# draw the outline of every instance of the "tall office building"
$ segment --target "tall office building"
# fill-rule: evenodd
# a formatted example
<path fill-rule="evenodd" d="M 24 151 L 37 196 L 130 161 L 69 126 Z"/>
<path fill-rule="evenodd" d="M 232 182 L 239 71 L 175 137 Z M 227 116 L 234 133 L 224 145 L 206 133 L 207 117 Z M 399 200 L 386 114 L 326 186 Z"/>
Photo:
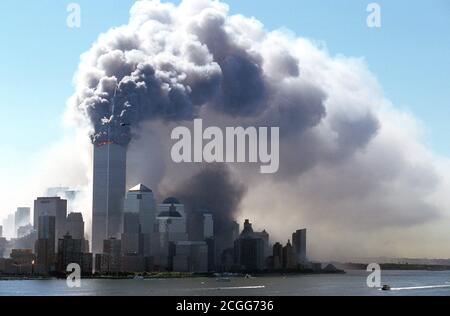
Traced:
<path fill-rule="evenodd" d="M 28 226 L 30 223 L 30 213 L 31 211 L 29 207 L 18 207 L 15 214 L 15 231 L 17 235 L 17 233 L 19 228 L 24 226 Z M 19 237 L 21 236 L 16 235 Z"/>
<path fill-rule="evenodd" d="M 157 217 L 157 221 L 159 237 L 158 238 L 159 242 L 155 262 L 161 269 L 169 268 L 169 247 L 171 243 L 179 241 L 184 241 L 188 240 L 186 216 L 183 204 L 177 199 L 173 197 L 164 200 L 163 203 L 159 205 L 159 213 Z"/>
<path fill-rule="evenodd" d="M 240 265 L 241 268 L 247 271 L 256 271 L 264 269 L 265 261 L 265 250 L 264 252 L 265 243 L 262 237 L 261 239 L 261 233 L 255 233 L 249 220 L 246 220 L 244 224 L 244 228 L 239 238 L 236 240 L 234 244 L 235 262 Z"/>
<path fill-rule="evenodd" d="M 84 222 L 82 213 L 74 213 L 76 212 L 68 214 L 66 221 L 65 233 L 70 236 L 74 239 L 81 240 L 82 242 L 82 252 L 85 253 L 89 252 L 89 244 L 88 240 L 85 239 L 85 226 L 84 228 L 85 223 Z"/>
<path fill-rule="evenodd" d="M 297 230 L 292 236 L 292 243 L 295 260 L 297 264 L 306 264 L 307 262 L 306 245 L 306 236 L 307 232 L 306 228 L 301 230 Z"/>
<path fill-rule="evenodd" d="M 187 214 L 187 227 L 189 240 L 194 241 L 203 241 L 210 238 L 214 237 L 214 225 L 213 214 L 205 210 L 203 211 L 192 211 Z"/>
<path fill-rule="evenodd" d="M 92 247 L 94 253 L 101 253 L 104 240 L 111 238 L 120 238 L 122 217 L 124 205 L 124 200 L 126 184 L 126 154 L 127 148 L 112 142 L 106 142 L 94 145 L 93 188 Z"/>
<path fill-rule="evenodd" d="M 203 235 L 204 239 L 214 238 L 214 224 L 213 215 L 210 213 L 205 213 L 203 216 Z"/>
<path fill-rule="evenodd" d="M 156 248 L 151 243 L 155 243 L 156 235 L 155 229 L 156 217 L 156 202 L 153 193 L 151 189 L 142 184 L 138 184 L 138 185 L 130 189 L 127 194 L 124 208 L 126 213 L 138 214 L 141 234 L 143 243 L 142 248 L 144 256 L 150 256 L 152 253 L 152 248 Z"/>
<path fill-rule="evenodd" d="M 296 262 L 293 248 L 290 239 L 287 244 L 283 248 L 283 252 L 282 265 L 283 269 L 295 269 L 297 266 Z"/>
<path fill-rule="evenodd" d="M 208 246 L 206 242 L 179 241 L 171 244 L 171 267 L 173 271 L 178 272 L 208 272 Z"/>
<path fill-rule="evenodd" d="M 273 249 L 273 268 L 276 270 L 278 270 L 282 268 L 283 258 L 283 246 L 278 242 L 274 244 Z"/>
<path fill-rule="evenodd" d="M 187 227 L 187 223 L 185 211 L 184 206 L 178 199 L 172 197 L 165 199 L 163 203 L 159 205 L 159 213 L 157 217 L 158 227 L 158 231 L 160 235 L 161 240 L 166 242 L 166 243 L 178 241 L 184 241 L 188 240 Z"/>
<path fill-rule="evenodd" d="M 67 216 L 65 233 L 69 235 L 74 239 L 83 240 L 84 238 L 84 222 L 83 218 L 82 213 L 71 213 Z"/>
<path fill-rule="evenodd" d="M 36 242 L 35 251 L 37 255 L 37 260 L 38 264 L 42 266 L 47 271 L 51 270 L 55 262 L 55 256 L 56 224 L 56 220 L 55 216 L 42 215 L 38 217 L 38 238 Z"/>
<path fill-rule="evenodd" d="M 34 228 L 38 230 L 39 221 L 39 217 L 44 216 L 51 216 L 55 217 L 55 231 L 56 237 L 54 241 L 55 243 L 55 249 L 57 246 L 57 240 L 64 237 L 65 233 L 65 229 L 67 212 L 67 201 L 58 197 L 39 197 L 34 202 Z"/>

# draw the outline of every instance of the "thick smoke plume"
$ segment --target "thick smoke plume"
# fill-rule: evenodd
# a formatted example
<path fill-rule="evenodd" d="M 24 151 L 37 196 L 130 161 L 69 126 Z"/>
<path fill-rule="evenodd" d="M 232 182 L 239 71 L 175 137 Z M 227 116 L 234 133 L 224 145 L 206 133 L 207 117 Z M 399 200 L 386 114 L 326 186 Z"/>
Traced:
<path fill-rule="evenodd" d="M 89 128 L 93 143 L 112 141 L 129 146 L 129 186 L 139 182 L 151 183 L 162 196 L 175 191 L 192 208 L 208 208 L 217 214 L 217 220 L 227 220 L 237 214 L 239 218 L 251 217 L 256 224 L 273 232 L 274 237 L 287 239 L 290 232 L 302 227 L 310 228 L 311 254 L 319 257 L 387 254 L 391 251 L 407 255 L 415 255 L 426 249 L 432 256 L 440 251 L 426 247 L 434 235 L 429 235 L 431 224 L 446 217 L 445 210 L 449 203 L 444 193 L 448 185 L 442 176 L 448 174 L 448 162 L 437 158 L 422 145 L 419 126 L 412 117 L 396 110 L 384 96 L 374 76 L 368 71 L 364 60 L 332 56 L 311 41 L 278 31 L 268 32 L 258 20 L 237 15 L 230 16 L 224 3 L 206 0 L 184 0 L 178 6 L 157 1 L 137 1 L 131 10 L 129 23 L 102 34 L 92 48 L 82 56 L 76 81 L 76 92 L 70 101 L 69 116 L 84 128 Z M 205 125 L 226 126 L 280 126 L 280 172 L 274 176 L 261 176 L 248 165 L 228 165 L 230 172 L 215 168 L 204 171 L 205 165 L 174 165 L 170 158 L 170 131 L 179 124 L 189 126 L 196 117 L 204 118 Z M 248 189 L 243 192 L 239 183 Z"/>
<path fill-rule="evenodd" d="M 215 233 L 218 240 L 220 240 L 223 245 L 233 228 L 233 223 L 236 217 L 236 212 L 246 191 L 246 187 L 241 183 L 235 180 L 230 172 L 225 165 L 218 164 L 209 166 L 184 182 L 178 185 L 172 195 L 177 196 L 185 205 L 188 212 L 207 212 L 212 213 L 215 221 Z"/>

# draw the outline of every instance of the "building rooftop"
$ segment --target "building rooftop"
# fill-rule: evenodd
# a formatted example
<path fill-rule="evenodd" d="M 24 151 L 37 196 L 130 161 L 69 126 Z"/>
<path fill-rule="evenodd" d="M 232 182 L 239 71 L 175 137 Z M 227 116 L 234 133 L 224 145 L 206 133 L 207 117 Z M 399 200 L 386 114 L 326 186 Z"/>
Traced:
<path fill-rule="evenodd" d="M 173 197 L 168 197 L 170 198 L 165 199 L 162 204 L 168 204 L 179 205 L 181 204 L 179 200 L 177 198 Z"/>
<path fill-rule="evenodd" d="M 152 192 L 152 190 L 146 186 L 142 184 L 139 184 L 129 190 L 129 192 Z"/>
<path fill-rule="evenodd" d="M 163 211 L 157 216 L 160 218 L 181 218 L 182 216 L 176 209 L 176 207 L 172 204 L 169 209 L 168 211 Z"/>

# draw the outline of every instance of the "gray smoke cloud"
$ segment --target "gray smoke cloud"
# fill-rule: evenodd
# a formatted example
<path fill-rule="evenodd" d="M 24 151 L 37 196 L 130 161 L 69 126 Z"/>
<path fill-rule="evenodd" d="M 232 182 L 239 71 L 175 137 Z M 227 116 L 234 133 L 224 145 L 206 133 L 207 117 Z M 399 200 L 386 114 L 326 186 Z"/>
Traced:
<path fill-rule="evenodd" d="M 81 126 L 88 127 L 93 143 L 112 141 L 129 146 L 128 185 L 140 182 L 152 184 L 161 197 L 175 193 L 191 208 L 207 208 L 216 214 L 218 222 L 235 218 L 252 217 L 273 232 L 276 238 L 287 238 L 288 232 L 307 225 L 316 243 L 312 248 L 317 256 L 326 256 L 335 250 L 344 255 L 365 247 L 346 246 L 351 241 L 365 239 L 362 231 L 411 227 L 440 219 L 444 216 L 438 207 L 447 204 L 439 195 L 443 188 L 433 155 L 421 144 L 414 119 L 396 110 L 384 97 L 380 87 L 361 59 L 333 57 L 311 41 L 278 31 L 268 32 L 258 20 L 237 15 L 228 15 L 228 6 L 219 1 L 201 0 L 186 0 L 177 5 L 155 1 L 137 1 L 131 9 L 129 23 L 102 34 L 92 48 L 82 56 L 76 80 L 76 92 L 70 101 L 70 117 Z M 261 176 L 250 165 L 229 165 L 222 168 L 200 165 L 175 165 L 170 158 L 170 129 L 181 124 L 189 127 L 194 118 L 203 118 L 206 125 L 223 126 L 280 126 L 280 172 L 272 176 Z M 386 249 L 385 244 L 371 241 L 370 245 L 374 252 Z M 399 237 L 399 244 L 408 244 L 410 235 Z M 319 241 L 332 246 L 320 248 Z M 335 234 L 344 228 L 347 234 Z"/>
<path fill-rule="evenodd" d="M 218 246 L 222 248 L 228 247 L 232 244 L 231 235 L 233 227 L 233 223 L 236 218 L 236 212 L 247 190 L 244 184 L 235 179 L 229 169 L 223 164 L 208 165 L 207 167 L 183 182 L 178 184 L 171 195 L 176 196 L 180 199 L 185 206 L 187 211 L 192 214 L 196 212 L 208 212 L 213 214 L 214 222 L 215 236 Z M 198 230 L 202 227 L 196 223 L 193 229 Z"/>

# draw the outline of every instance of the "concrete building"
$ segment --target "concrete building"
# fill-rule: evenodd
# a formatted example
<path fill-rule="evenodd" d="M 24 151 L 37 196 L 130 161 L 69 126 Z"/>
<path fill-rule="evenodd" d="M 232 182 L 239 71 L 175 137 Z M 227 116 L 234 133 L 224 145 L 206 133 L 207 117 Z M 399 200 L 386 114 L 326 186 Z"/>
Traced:
<path fill-rule="evenodd" d="M 126 187 L 126 156 L 127 148 L 112 142 L 106 142 L 94 145 L 93 174 L 93 190 L 92 237 L 92 248 L 94 253 L 101 253 L 104 240 L 111 238 L 120 238 L 122 224 L 121 223 L 123 212 Z"/>
<path fill-rule="evenodd" d="M 265 269 L 265 245 L 264 241 L 261 237 L 261 234 L 256 234 L 253 230 L 252 225 L 247 219 L 244 224 L 244 228 L 239 238 L 235 242 L 234 247 L 235 257 L 235 261 L 241 268 L 246 271 L 257 271 Z"/>
<path fill-rule="evenodd" d="M 274 244 L 273 249 L 273 269 L 278 270 L 282 269 L 283 265 L 283 246 L 278 242 Z"/>
<path fill-rule="evenodd" d="M 153 251 L 152 250 L 157 242 L 156 225 L 157 208 L 155 199 L 152 190 L 143 184 L 139 184 L 128 191 L 125 202 L 125 212 L 130 213 L 134 213 L 139 215 L 139 220 L 142 237 L 143 246 L 143 255 L 147 257 L 152 255 Z"/>
<path fill-rule="evenodd" d="M 264 255 L 265 257 L 269 257 L 272 253 L 272 249 L 270 247 L 270 241 L 269 239 L 270 237 L 266 230 L 261 231 L 263 232 L 254 232 L 254 236 L 263 240 L 264 244 Z"/>
<path fill-rule="evenodd" d="M 214 237 L 214 223 L 213 214 L 209 213 L 205 213 L 204 215 L 203 213 L 203 234 L 204 240 L 209 239 Z"/>
<path fill-rule="evenodd" d="M 86 252 L 82 254 L 82 267 L 81 265 L 82 274 L 88 275 L 92 275 L 93 271 L 93 254 L 88 252 Z"/>
<path fill-rule="evenodd" d="M 140 273 L 148 271 L 146 268 L 146 261 L 144 257 L 140 255 L 135 255 L 127 254 L 129 255 L 124 255 L 122 258 L 122 265 L 121 270 L 122 272 L 131 273 Z"/>
<path fill-rule="evenodd" d="M 163 203 L 159 205 L 159 213 L 157 217 L 158 231 L 162 237 L 162 239 L 167 239 L 171 242 L 180 241 L 184 241 L 188 240 L 187 232 L 186 217 L 184 205 L 179 202 L 176 198 L 167 198 Z"/>
<path fill-rule="evenodd" d="M 208 246 L 206 242 L 177 241 L 172 244 L 171 255 L 172 253 L 172 270 L 176 272 L 195 272 L 197 273 L 208 272 Z"/>
<path fill-rule="evenodd" d="M 55 217 L 55 246 L 55 250 L 57 246 L 57 240 L 64 237 L 65 233 L 66 220 L 67 214 L 67 201 L 62 199 L 58 197 L 38 197 L 34 202 L 34 229 L 38 229 L 39 221 L 39 217 L 44 216 L 51 216 Z"/>
<path fill-rule="evenodd" d="M 111 239 L 104 240 L 103 249 L 103 254 L 96 254 L 95 261 L 96 259 L 96 272 L 109 273 L 117 273 L 121 272 L 122 268 L 122 244 L 120 240 L 113 238 L 109 238 Z"/>
<path fill-rule="evenodd" d="M 169 269 L 169 244 L 175 242 L 188 240 L 186 217 L 184 209 L 184 205 L 180 203 L 177 199 L 172 197 L 173 198 L 167 198 L 163 203 L 159 205 L 159 213 L 157 217 L 158 239 L 159 240 L 155 264 L 159 265 L 163 269 Z"/>
<path fill-rule="evenodd" d="M 302 230 L 298 230 L 292 234 L 292 245 L 296 263 L 302 265 L 307 264 L 308 260 L 307 261 L 306 242 L 307 229 L 303 229 Z"/>
<path fill-rule="evenodd" d="M 189 212 L 187 215 L 187 227 L 189 240 L 196 241 L 203 241 L 209 238 L 214 237 L 214 225 L 213 216 L 210 212 L 206 211 L 199 211 Z"/>
<path fill-rule="evenodd" d="M 28 207 L 18 207 L 15 213 L 15 217 L 14 222 L 15 220 L 15 226 L 14 224 L 16 235 L 18 237 L 22 237 L 17 234 L 19 228 L 22 227 L 30 225 L 31 221 L 30 222 L 30 217 L 31 209 Z"/>
<path fill-rule="evenodd" d="M 283 248 L 283 252 L 282 265 L 283 269 L 288 269 L 286 270 L 295 269 L 297 266 L 293 249 L 290 239 L 287 244 Z"/>
<path fill-rule="evenodd" d="M 83 244 L 82 239 L 74 239 L 69 235 L 65 235 L 64 238 L 58 240 L 57 266 L 57 271 L 61 272 L 65 272 L 69 264 L 74 263 L 78 264 L 81 268 L 83 265 L 83 254 L 82 250 Z"/>
<path fill-rule="evenodd" d="M 73 239 L 82 240 L 84 240 L 85 236 L 85 226 L 84 228 L 85 223 L 84 222 L 82 213 L 69 213 L 67 217 L 65 231 L 66 235 L 70 235 Z"/>

